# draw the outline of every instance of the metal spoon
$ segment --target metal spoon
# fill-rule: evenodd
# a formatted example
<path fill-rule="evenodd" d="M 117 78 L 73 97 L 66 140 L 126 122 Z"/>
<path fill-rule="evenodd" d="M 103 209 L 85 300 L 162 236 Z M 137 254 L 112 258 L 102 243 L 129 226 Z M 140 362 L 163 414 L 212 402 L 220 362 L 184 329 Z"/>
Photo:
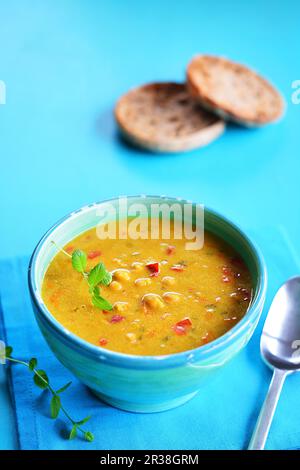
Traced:
<path fill-rule="evenodd" d="M 269 431 L 282 388 L 284 382 L 287 375 L 296 371 L 300 370 L 300 275 L 290 279 L 280 287 L 273 300 L 262 333 L 260 347 L 262 357 L 268 366 L 273 369 L 273 375 L 269 389 L 254 430 L 248 449 L 251 450 L 263 450 Z"/>

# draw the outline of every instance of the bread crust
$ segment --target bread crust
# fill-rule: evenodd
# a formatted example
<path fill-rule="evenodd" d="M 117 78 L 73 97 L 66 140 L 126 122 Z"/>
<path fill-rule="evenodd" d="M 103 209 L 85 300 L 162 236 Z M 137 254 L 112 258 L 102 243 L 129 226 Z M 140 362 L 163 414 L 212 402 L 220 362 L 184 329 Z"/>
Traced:
<path fill-rule="evenodd" d="M 261 126 L 276 121 L 282 117 L 284 110 L 284 101 L 282 97 L 272 84 L 252 70 L 245 66 L 222 57 L 206 55 L 198 55 L 189 63 L 186 72 L 188 89 L 191 94 L 201 105 L 224 119 L 231 120 L 243 125 L 250 126 Z"/>
<path fill-rule="evenodd" d="M 121 132 L 126 139 L 136 145 L 155 152 L 179 152 L 186 151 L 209 144 L 224 132 L 225 126 L 224 121 L 207 111 L 202 109 L 198 104 L 189 94 L 184 84 L 169 82 L 159 82 L 144 85 L 131 90 L 120 98 L 115 107 L 115 117 Z"/>

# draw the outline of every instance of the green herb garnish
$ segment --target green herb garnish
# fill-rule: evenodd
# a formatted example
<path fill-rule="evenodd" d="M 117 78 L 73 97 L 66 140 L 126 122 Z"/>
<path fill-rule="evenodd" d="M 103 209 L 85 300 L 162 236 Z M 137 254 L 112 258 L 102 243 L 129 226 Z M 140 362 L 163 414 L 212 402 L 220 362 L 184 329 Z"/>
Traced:
<path fill-rule="evenodd" d="M 98 263 L 97 265 L 92 268 L 90 272 L 86 272 L 87 260 L 87 256 L 85 252 L 77 248 L 72 254 L 67 253 L 64 249 L 60 248 L 53 240 L 52 242 L 57 248 L 60 251 L 70 258 L 71 258 L 73 268 L 78 272 L 82 274 L 84 278 L 87 282 L 89 287 L 89 291 L 91 295 L 92 304 L 96 307 L 102 310 L 112 310 L 113 307 L 111 303 L 105 299 L 100 295 L 100 289 L 99 285 L 107 286 L 111 283 L 112 279 L 112 275 L 105 267 L 103 262 Z"/>
<path fill-rule="evenodd" d="M 71 382 L 69 382 L 62 387 L 55 391 L 53 387 L 50 385 L 50 381 L 45 371 L 41 369 L 36 368 L 38 362 L 36 358 L 31 358 L 28 362 L 14 358 L 11 355 L 13 351 L 12 347 L 7 346 L 1 355 L 0 359 L 9 361 L 12 363 L 20 364 L 26 366 L 33 375 L 33 381 L 36 386 L 43 390 L 48 390 L 52 396 L 50 403 L 50 415 L 52 419 L 56 419 L 61 411 L 72 425 L 68 438 L 72 439 L 76 436 L 78 431 L 81 433 L 86 441 L 91 442 L 94 440 L 93 434 L 81 427 L 90 419 L 90 415 L 79 421 L 74 420 L 62 404 L 61 399 L 61 394 L 67 390 L 71 384 Z"/>
<path fill-rule="evenodd" d="M 86 267 L 87 263 L 87 257 L 85 253 L 81 250 L 78 249 L 73 252 L 71 257 L 72 259 L 72 265 L 74 269 L 80 273 L 84 274 L 85 272 Z"/>

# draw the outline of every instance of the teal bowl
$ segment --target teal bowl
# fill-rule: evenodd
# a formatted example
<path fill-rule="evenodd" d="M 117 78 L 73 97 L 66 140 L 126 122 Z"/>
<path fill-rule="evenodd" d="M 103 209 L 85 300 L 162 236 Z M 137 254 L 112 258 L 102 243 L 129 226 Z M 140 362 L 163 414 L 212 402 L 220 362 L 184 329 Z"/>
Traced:
<path fill-rule="evenodd" d="M 250 270 L 253 282 L 254 294 L 248 310 L 243 318 L 228 332 L 210 343 L 192 350 L 163 356 L 136 356 L 115 352 L 90 344 L 69 331 L 56 321 L 43 302 L 41 295 L 41 288 L 44 275 L 51 260 L 56 255 L 56 250 L 51 241 L 55 241 L 59 246 L 63 246 L 81 233 L 97 225 L 99 221 L 99 209 L 103 210 L 107 204 L 117 206 L 118 198 L 89 205 L 69 214 L 52 227 L 39 242 L 32 256 L 29 267 L 29 289 L 37 323 L 49 346 L 60 362 L 103 401 L 113 406 L 132 412 L 156 412 L 166 410 L 181 405 L 199 392 L 206 381 L 231 359 L 248 343 L 258 322 L 264 304 L 266 288 L 266 271 L 262 257 L 247 236 L 234 224 L 212 210 L 206 209 L 204 213 L 205 229 L 217 235 L 234 247 L 243 259 Z M 176 202 L 182 205 L 188 201 L 158 196 L 133 196 L 128 199 L 132 203 L 142 203 L 147 205 L 164 202 L 170 204 Z"/>

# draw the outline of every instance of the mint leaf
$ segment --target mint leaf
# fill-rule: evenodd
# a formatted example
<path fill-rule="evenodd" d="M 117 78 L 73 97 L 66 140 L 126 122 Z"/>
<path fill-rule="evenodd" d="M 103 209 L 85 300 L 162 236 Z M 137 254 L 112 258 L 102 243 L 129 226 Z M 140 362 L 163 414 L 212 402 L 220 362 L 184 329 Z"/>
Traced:
<path fill-rule="evenodd" d="M 72 383 L 71 381 L 69 382 L 65 385 L 56 391 L 57 394 L 63 393 Z"/>
<path fill-rule="evenodd" d="M 88 278 L 88 282 L 91 290 L 100 283 L 106 286 L 110 284 L 112 280 L 112 276 L 110 272 L 106 270 L 106 269 L 103 263 L 102 262 L 98 264 L 90 271 Z"/>
<path fill-rule="evenodd" d="M 85 253 L 81 250 L 77 249 L 79 250 L 75 250 L 72 254 L 72 265 L 75 270 L 81 273 L 84 273 L 87 263 L 87 257 Z"/>
<path fill-rule="evenodd" d="M 37 364 L 37 360 L 36 358 L 32 358 L 31 360 L 30 358 L 29 365 L 29 370 L 33 371 L 36 368 Z"/>
<path fill-rule="evenodd" d="M 96 286 L 96 288 L 94 288 L 92 295 L 92 301 L 93 305 L 103 310 L 112 310 L 112 308 L 113 308 L 111 304 L 99 294 L 99 290 Z"/>
<path fill-rule="evenodd" d="M 86 432 L 84 433 L 84 437 L 88 442 L 92 442 L 94 439 L 94 435 L 90 432 Z"/>
<path fill-rule="evenodd" d="M 58 395 L 53 395 L 52 399 L 51 400 L 50 405 L 51 417 L 54 419 L 56 419 L 59 413 L 61 407 L 61 403 L 60 398 Z"/>
<path fill-rule="evenodd" d="M 84 424 L 90 420 L 91 416 L 87 416 L 87 417 L 81 420 L 82 421 L 77 421 L 76 424 L 78 425 L 82 425 Z"/>
<path fill-rule="evenodd" d="M 49 382 L 49 380 L 45 371 L 41 370 L 37 370 L 33 378 L 34 380 L 34 382 L 39 388 L 44 389 L 48 388 Z"/>
<path fill-rule="evenodd" d="M 88 276 L 88 282 L 90 287 L 93 288 L 99 284 L 105 276 L 107 271 L 106 270 L 104 264 L 101 262 L 95 266 L 90 272 Z"/>
<path fill-rule="evenodd" d="M 69 435 L 69 439 L 71 440 L 75 438 L 77 434 L 77 426 L 78 425 L 74 424 Z"/>
<path fill-rule="evenodd" d="M 112 281 L 112 274 L 108 271 L 107 270 L 101 282 L 103 285 L 108 286 Z"/>
<path fill-rule="evenodd" d="M 84 279 L 88 282 L 89 287 L 89 291 L 92 298 L 92 302 L 94 306 L 103 310 L 112 310 L 112 305 L 107 300 L 100 296 L 100 290 L 97 284 L 102 284 L 107 286 L 111 283 L 112 279 L 111 273 L 107 271 L 103 263 L 99 263 L 89 272 L 91 273 L 86 272 L 87 260 L 87 256 L 85 252 L 77 248 L 72 254 L 72 265 L 75 270 L 83 275 Z"/>

